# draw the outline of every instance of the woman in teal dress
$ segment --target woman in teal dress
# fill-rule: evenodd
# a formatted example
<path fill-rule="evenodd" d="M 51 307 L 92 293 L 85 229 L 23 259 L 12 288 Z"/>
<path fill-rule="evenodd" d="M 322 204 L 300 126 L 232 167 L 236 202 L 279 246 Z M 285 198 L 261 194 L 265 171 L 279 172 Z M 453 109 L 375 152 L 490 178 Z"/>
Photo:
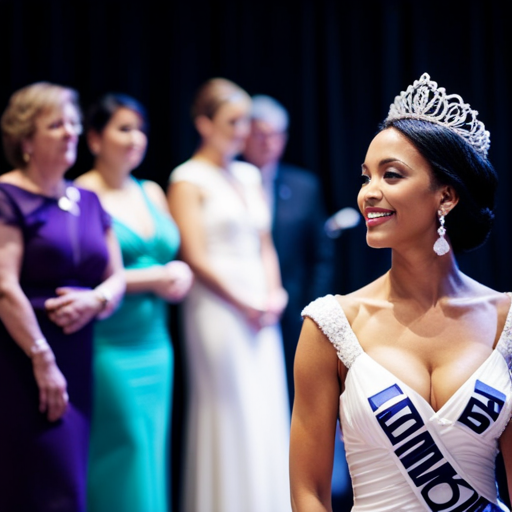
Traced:
<path fill-rule="evenodd" d="M 169 442 L 173 372 L 173 352 L 168 329 L 168 302 L 181 301 L 192 283 L 192 273 L 184 262 L 174 261 L 179 245 L 179 233 L 168 212 L 164 193 L 155 182 L 135 180 L 130 173 L 143 159 L 147 143 L 145 109 L 135 100 L 125 95 L 108 94 L 91 107 L 88 118 L 88 145 L 95 158 L 94 169 L 78 177 L 77 184 L 97 192 L 103 206 L 113 216 L 113 227 L 121 246 L 127 284 L 126 296 L 117 312 L 96 326 L 94 338 L 94 397 L 88 479 L 88 512 L 167 512 L 170 507 L 168 492 Z"/>

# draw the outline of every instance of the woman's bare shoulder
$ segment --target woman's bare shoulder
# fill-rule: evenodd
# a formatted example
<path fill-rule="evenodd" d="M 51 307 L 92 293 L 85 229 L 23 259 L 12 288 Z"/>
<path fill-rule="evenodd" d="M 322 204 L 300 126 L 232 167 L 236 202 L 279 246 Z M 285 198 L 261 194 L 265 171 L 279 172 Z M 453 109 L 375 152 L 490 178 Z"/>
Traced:
<path fill-rule="evenodd" d="M 82 188 L 91 190 L 97 192 L 99 188 L 98 178 L 96 171 L 91 170 L 84 173 L 75 179 L 74 182 L 76 185 Z"/>
<path fill-rule="evenodd" d="M 21 181 L 21 171 L 17 169 L 6 172 L 6 173 L 0 175 L 0 182 L 6 183 L 14 185 L 20 185 Z"/>
<path fill-rule="evenodd" d="M 511 303 L 512 292 L 505 293 L 489 287 L 460 272 L 460 291 L 452 297 L 449 297 L 449 301 L 456 305 L 480 306 L 491 305 L 499 309 L 504 308 L 508 309 Z"/>
<path fill-rule="evenodd" d="M 149 199 L 163 212 L 168 213 L 168 206 L 165 194 L 161 186 L 157 183 L 153 181 L 149 180 L 142 181 L 142 185 Z"/>
<path fill-rule="evenodd" d="M 471 305 L 477 307 L 487 307 L 496 308 L 499 317 L 505 319 L 507 316 L 511 307 L 512 292 L 505 293 L 491 288 L 463 274 L 462 275 L 463 280 L 465 287 L 465 292 L 461 297 L 457 297 L 454 301 L 455 304 L 459 303 L 462 305 Z"/>
<path fill-rule="evenodd" d="M 384 293 L 387 274 L 384 275 L 365 286 L 346 295 L 336 295 L 335 297 L 343 310 L 351 326 L 363 308 L 367 306 L 383 303 L 384 299 Z"/>

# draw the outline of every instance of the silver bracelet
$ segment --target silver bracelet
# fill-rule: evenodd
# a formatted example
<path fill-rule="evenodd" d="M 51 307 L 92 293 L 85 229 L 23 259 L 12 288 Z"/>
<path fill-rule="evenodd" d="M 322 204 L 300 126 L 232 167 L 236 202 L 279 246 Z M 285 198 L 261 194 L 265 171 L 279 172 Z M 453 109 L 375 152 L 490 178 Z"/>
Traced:
<path fill-rule="evenodd" d="M 38 354 L 39 354 L 48 350 L 50 350 L 50 346 L 45 338 L 39 338 L 34 341 L 32 345 L 28 350 L 28 351 L 27 355 L 31 358 Z"/>

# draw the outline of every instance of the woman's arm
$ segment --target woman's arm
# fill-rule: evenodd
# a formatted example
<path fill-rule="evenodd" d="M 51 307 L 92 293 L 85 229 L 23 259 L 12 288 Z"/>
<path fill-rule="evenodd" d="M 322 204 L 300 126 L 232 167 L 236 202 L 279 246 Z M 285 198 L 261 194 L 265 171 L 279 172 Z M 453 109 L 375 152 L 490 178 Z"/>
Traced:
<path fill-rule="evenodd" d="M 86 290 L 69 287 L 61 287 L 56 290 L 57 297 L 49 299 L 44 303 L 50 319 L 58 325 L 63 328 L 64 333 L 69 334 L 76 332 L 96 317 L 101 318 L 106 318 L 115 310 L 123 295 L 125 290 L 124 270 L 119 245 L 113 230 L 109 227 L 105 236 L 109 257 L 104 276 L 104 281 L 93 290 Z"/>
<path fill-rule="evenodd" d="M 277 322 L 286 306 L 288 299 L 287 293 L 282 286 L 279 264 L 277 255 L 270 231 L 266 231 L 261 234 L 261 255 L 265 272 L 269 294 L 268 297 L 267 308 L 268 312 L 264 319 L 267 323 L 272 324 Z"/>
<path fill-rule="evenodd" d="M 67 407 L 68 400 L 66 380 L 57 366 L 53 352 L 42 334 L 32 307 L 28 299 L 23 292 L 19 283 L 19 277 L 23 254 L 23 241 L 21 232 L 18 228 L 0 224 L 0 279 L 0 319 L 13 339 L 32 361 L 34 376 L 39 389 L 39 409 L 42 413 L 46 412 L 49 421 L 55 421 L 63 415 Z"/>
<path fill-rule="evenodd" d="M 512 422 L 509 422 L 505 430 L 502 434 L 499 441 L 501 453 L 502 453 L 505 468 L 507 480 L 508 491 L 510 499 L 512 500 Z"/>
<path fill-rule="evenodd" d="M 189 290 L 193 280 L 193 275 L 189 266 L 185 263 L 181 261 L 171 261 L 164 265 L 155 265 L 150 267 L 139 269 L 125 269 L 126 289 L 126 293 L 138 293 L 151 292 L 170 302 L 181 301 Z M 143 182 L 144 190 L 149 200 L 163 213 L 171 217 L 168 206 L 165 194 L 159 185 L 152 181 L 147 180 Z"/>
<path fill-rule="evenodd" d="M 141 293 L 150 292 L 155 294 L 167 301 L 172 302 L 176 302 L 182 300 L 188 292 L 193 282 L 193 274 L 189 266 L 184 262 L 175 260 L 163 265 L 155 265 L 150 267 L 138 269 L 125 269 L 126 289 L 126 293 Z"/>
<path fill-rule="evenodd" d="M 340 381 L 338 375 L 338 360 L 334 347 L 311 319 L 305 318 L 296 353 L 294 366 L 295 394 L 291 428 L 290 457 L 290 474 L 292 507 L 294 512 L 331 512 L 331 484 L 337 419 L 339 411 Z"/>
<path fill-rule="evenodd" d="M 109 256 L 107 267 L 104 274 L 104 281 L 94 289 L 94 292 L 99 293 L 103 303 L 100 311 L 97 317 L 101 319 L 109 316 L 115 311 L 121 300 L 126 290 L 126 284 L 125 275 L 120 247 L 116 235 L 111 227 L 106 232 L 106 243 Z M 103 302 L 106 297 L 107 301 Z"/>
<path fill-rule="evenodd" d="M 188 182 L 178 182 L 171 185 L 168 192 L 168 202 L 171 213 L 180 230 L 181 236 L 181 246 L 180 250 L 182 258 L 191 268 L 196 278 L 215 293 L 244 313 L 250 323 L 258 326 L 263 311 L 247 303 L 237 296 L 234 292 L 215 271 L 210 262 L 206 247 L 206 235 L 202 220 L 202 200 L 201 193 L 198 187 Z"/>

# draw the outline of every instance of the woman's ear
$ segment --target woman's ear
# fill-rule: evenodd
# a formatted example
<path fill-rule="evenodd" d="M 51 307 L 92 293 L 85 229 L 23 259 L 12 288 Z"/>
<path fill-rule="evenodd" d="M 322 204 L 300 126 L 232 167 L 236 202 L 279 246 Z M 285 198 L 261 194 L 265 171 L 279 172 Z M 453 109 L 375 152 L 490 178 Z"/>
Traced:
<path fill-rule="evenodd" d="M 450 185 L 445 185 L 441 187 L 441 199 L 440 208 L 443 212 L 446 215 L 456 206 L 459 200 L 458 194 L 454 188 Z"/>
<path fill-rule="evenodd" d="M 204 115 L 200 115 L 195 118 L 194 123 L 197 131 L 202 138 L 207 138 L 211 134 L 212 128 L 212 120 Z"/>
<path fill-rule="evenodd" d="M 32 139 L 28 137 L 21 140 L 21 146 L 22 154 L 25 155 L 32 155 L 33 150 Z"/>
<path fill-rule="evenodd" d="M 89 130 L 86 135 L 87 142 L 90 152 L 95 156 L 96 156 L 100 153 L 101 147 L 101 136 L 94 130 Z"/>

